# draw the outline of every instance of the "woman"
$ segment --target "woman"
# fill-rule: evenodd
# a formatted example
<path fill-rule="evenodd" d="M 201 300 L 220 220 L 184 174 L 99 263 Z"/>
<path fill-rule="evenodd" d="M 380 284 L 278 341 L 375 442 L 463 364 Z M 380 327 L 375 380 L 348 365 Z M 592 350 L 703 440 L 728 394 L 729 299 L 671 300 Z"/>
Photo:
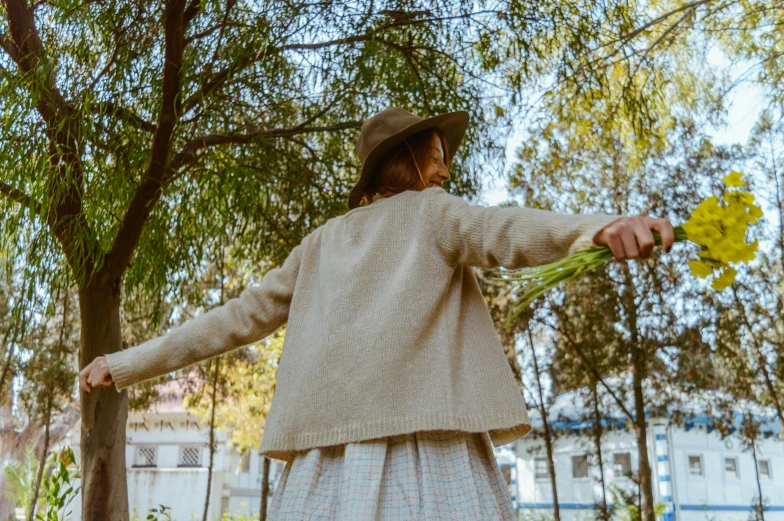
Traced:
<path fill-rule="evenodd" d="M 617 260 L 649 257 L 654 244 L 651 229 L 660 231 L 665 252 L 673 243 L 672 225 L 665 219 L 597 214 L 567 215 L 537 209 L 472 205 L 441 188 L 450 177 L 447 167 L 468 125 L 468 113 L 455 112 L 424 119 L 397 108 L 390 108 L 364 122 L 356 145 L 363 171 L 349 198 L 349 212 L 331 219 L 307 235 L 282 264 L 234 299 L 140 346 L 97 358 L 79 374 L 83 390 L 115 384 L 117 390 L 261 339 L 288 322 L 275 396 L 267 419 L 260 453 L 287 461 L 270 507 L 270 519 L 515 520 L 512 503 L 491 448 L 525 436 L 532 429 L 519 388 L 508 364 L 471 266 L 517 268 L 552 262 L 591 244 L 608 244 Z"/>

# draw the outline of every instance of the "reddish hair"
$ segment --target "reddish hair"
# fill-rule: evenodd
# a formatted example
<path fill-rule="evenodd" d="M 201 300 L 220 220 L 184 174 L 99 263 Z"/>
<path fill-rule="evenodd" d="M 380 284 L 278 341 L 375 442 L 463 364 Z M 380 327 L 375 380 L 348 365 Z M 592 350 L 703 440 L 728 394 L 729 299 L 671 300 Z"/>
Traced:
<path fill-rule="evenodd" d="M 386 197 L 409 190 L 417 190 L 417 186 L 420 182 L 417 166 L 421 169 L 431 160 L 433 152 L 432 139 L 433 134 L 437 135 L 443 148 L 445 165 L 449 165 L 451 159 L 445 137 L 436 129 L 430 128 L 416 134 L 406 140 L 408 144 L 401 142 L 385 154 L 378 163 L 375 174 L 364 190 L 358 206 L 365 206 L 372 203 L 376 196 Z M 412 159 L 416 157 L 416 166 Z"/>

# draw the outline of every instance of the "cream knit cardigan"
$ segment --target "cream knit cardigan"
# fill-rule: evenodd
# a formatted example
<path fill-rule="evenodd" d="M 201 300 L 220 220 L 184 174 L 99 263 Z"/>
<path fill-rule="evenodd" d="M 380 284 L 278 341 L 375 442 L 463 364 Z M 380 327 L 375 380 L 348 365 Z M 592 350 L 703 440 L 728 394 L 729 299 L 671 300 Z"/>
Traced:
<path fill-rule="evenodd" d="M 473 205 L 437 186 L 420 191 L 407 191 L 352 210 L 330 220 L 307 235 L 283 263 L 237 297 L 143 344 L 106 356 L 117 391 L 264 338 L 288 321 L 273 402 L 267 418 L 260 453 L 284 461 L 300 450 L 422 430 L 488 431 L 495 445 L 503 445 L 527 434 L 531 427 L 523 399 L 503 350 L 471 266 L 518 268 L 552 262 L 591 244 L 594 234 L 620 216 L 603 214 L 570 215 L 529 208 Z"/>

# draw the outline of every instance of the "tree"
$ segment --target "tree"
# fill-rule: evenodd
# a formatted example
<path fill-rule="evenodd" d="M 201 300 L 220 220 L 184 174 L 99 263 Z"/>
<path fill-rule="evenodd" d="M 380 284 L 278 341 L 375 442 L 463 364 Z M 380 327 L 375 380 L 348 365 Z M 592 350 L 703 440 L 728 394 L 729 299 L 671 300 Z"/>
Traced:
<path fill-rule="evenodd" d="M 586 85 L 580 76 L 551 88 L 531 118 L 528 135 L 518 153 L 518 162 L 510 177 L 510 187 L 530 205 L 571 212 L 601 211 L 618 215 L 650 215 L 667 217 L 676 223 L 684 222 L 697 203 L 704 184 L 715 187 L 738 155 L 713 146 L 700 130 L 699 121 L 717 110 L 702 99 L 710 94 L 710 82 L 696 83 L 696 79 L 711 76 L 697 65 L 687 74 L 682 68 L 693 65 L 688 52 L 670 61 L 654 55 L 643 71 L 620 66 L 603 68 L 600 86 Z M 553 305 L 547 306 L 548 326 L 557 332 L 562 360 L 555 362 L 567 390 L 593 384 L 584 377 L 589 373 L 599 385 L 607 375 L 631 371 L 630 389 L 613 390 L 603 385 L 632 424 L 638 441 L 643 519 L 654 520 L 653 487 L 647 451 L 646 411 L 677 403 L 677 395 L 666 395 L 669 383 L 680 389 L 682 384 L 672 378 L 689 349 L 703 349 L 705 343 L 691 317 L 678 312 L 679 303 L 695 285 L 683 267 L 691 252 L 674 250 L 670 262 L 657 256 L 649 260 L 609 266 L 588 281 L 549 296 Z M 650 403 L 643 392 L 645 386 L 654 386 L 662 403 Z M 629 90 L 636 91 L 634 103 L 625 98 Z M 662 92 L 652 93 L 649 85 L 661 86 Z M 632 407 L 628 409 L 623 396 L 632 397 Z"/>
<path fill-rule="evenodd" d="M 441 5 L 413 1 L 404 10 L 337 2 L 208 3 L 197 0 L 168 0 L 164 2 L 38 2 L 30 6 L 25 0 L 2 0 L 4 22 L 0 38 L 0 106 L 7 117 L 0 123 L 4 227 L 0 233 L 0 249 L 9 249 L 29 267 L 31 283 L 44 290 L 67 282 L 78 287 L 81 327 L 80 367 L 122 347 L 121 308 L 132 317 L 137 309 L 161 311 L 168 302 L 187 295 L 188 279 L 210 253 L 214 237 L 235 236 L 234 253 L 256 263 L 278 263 L 306 232 L 344 210 L 345 196 L 358 164 L 349 144 L 361 121 L 387 104 L 402 105 L 424 115 L 467 107 L 476 116 L 460 160 L 454 166 L 456 193 L 475 189 L 479 162 L 500 155 L 501 147 L 493 142 L 495 118 L 482 118 L 519 91 L 524 80 L 521 64 L 538 50 L 528 42 L 542 13 L 514 3 L 475 11 L 472 2 L 456 1 Z M 105 389 L 82 395 L 82 494 L 84 519 L 127 519 L 124 447 L 128 394 Z M 504 78 L 500 98 L 486 99 L 486 87 L 490 79 Z M 151 321 L 154 330 L 161 318 L 156 312 Z"/>

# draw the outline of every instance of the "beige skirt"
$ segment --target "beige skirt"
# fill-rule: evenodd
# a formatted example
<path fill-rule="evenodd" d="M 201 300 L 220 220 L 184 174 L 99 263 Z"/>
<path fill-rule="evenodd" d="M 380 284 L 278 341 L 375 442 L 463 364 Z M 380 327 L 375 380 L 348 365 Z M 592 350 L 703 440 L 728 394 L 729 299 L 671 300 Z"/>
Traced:
<path fill-rule="evenodd" d="M 515 521 L 516 517 L 510 494 L 495 457 L 489 435 L 485 432 L 473 433 L 454 431 L 421 431 L 412 433 L 313 449 L 299 453 L 285 465 L 271 500 L 268 516 L 270 521 L 299 521 L 308 520 L 331 521 L 465 521 Z"/>

